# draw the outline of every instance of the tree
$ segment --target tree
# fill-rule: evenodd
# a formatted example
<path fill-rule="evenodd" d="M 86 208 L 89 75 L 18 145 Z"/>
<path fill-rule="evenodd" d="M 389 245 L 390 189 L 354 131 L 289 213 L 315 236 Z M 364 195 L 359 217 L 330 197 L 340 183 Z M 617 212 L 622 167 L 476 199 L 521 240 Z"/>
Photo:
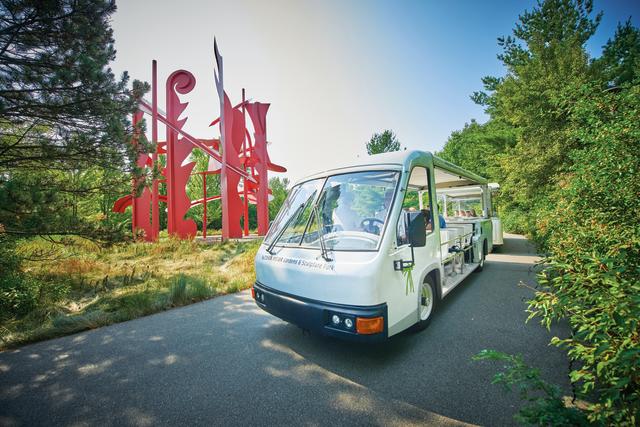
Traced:
<path fill-rule="evenodd" d="M 597 425 L 637 425 L 640 414 L 640 337 L 638 333 L 640 282 L 640 222 L 640 182 L 636 173 L 640 168 L 640 80 L 636 79 L 634 84 L 619 91 L 592 90 L 589 96 L 577 101 L 572 114 L 573 136 L 583 142 L 584 148 L 572 152 L 573 163 L 551 195 L 553 203 L 538 214 L 537 226 L 550 256 L 546 261 L 546 268 L 539 276 L 540 287 L 529 307 L 531 317 L 538 316 L 547 327 L 556 319 L 566 319 L 572 330 L 571 336 L 552 339 L 552 344 L 567 350 L 569 358 L 575 361 L 570 377 L 579 396 L 591 402 L 587 409 L 588 418 Z M 600 88 L 600 82 L 593 82 L 592 88 Z"/>
<path fill-rule="evenodd" d="M 273 177 L 269 179 L 269 187 L 271 191 L 272 195 L 272 199 L 269 204 L 269 214 L 270 220 L 273 220 L 279 211 L 282 205 L 288 194 L 288 189 L 290 182 L 288 178 Z"/>
<path fill-rule="evenodd" d="M 605 85 L 610 86 L 619 87 L 632 82 L 640 76 L 640 29 L 633 27 L 629 19 L 624 25 L 619 24 L 613 39 L 608 40 L 604 47 L 602 56 L 595 61 L 595 66 L 605 81 Z"/>
<path fill-rule="evenodd" d="M 381 133 L 374 133 L 369 142 L 366 143 L 367 153 L 370 155 L 396 151 L 400 151 L 400 142 L 398 141 L 394 132 L 390 130 L 385 130 Z"/>
<path fill-rule="evenodd" d="M 440 157 L 486 178 L 501 181 L 501 171 L 499 163 L 500 155 L 515 145 L 516 140 L 513 128 L 494 121 L 490 121 L 484 124 L 478 124 L 474 119 L 470 123 L 465 125 L 462 130 L 452 132 L 442 151 L 436 154 Z"/>
<path fill-rule="evenodd" d="M 516 145 L 507 149 L 501 158 L 502 190 L 508 211 L 517 212 L 515 230 L 535 235 L 535 216 L 538 209 L 549 201 L 548 196 L 556 184 L 558 178 L 571 164 L 570 152 L 581 147 L 580 141 L 571 135 L 569 117 L 577 95 L 592 81 L 597 78 L 584 45 L 594 33 L 601 19 L 601 13 L 593 16 L 592 1 L 556 0 L 546 0 L 520 16 L 512 36 L 497 39 L 503 51 L 498 57 L 506 67 L 506 75 L 500 78 L 487 76 L 483 80 L 485 91 L 473 94 L 472 99 L 485 105 L 492 120 L 511 127 L 516 137 Z"/>
<path fill-rule="evenodd" d="M 581 410 L 590 422 L 600 425 L 638 425 L 640 390 L 638 319 L 640 312 L 638 303 L 640 264 L 640 228 L 637 219 L 640 214 L 639 148 L 640 82 L 639 74 L 640 32 L 629 23 L 619 25 L 614 37 L 605 46 L 601 57 L 592 61 L 586 53 L 585 44 L 597 27 L 601 14 L 593 16 L 591 1 L 547 0 L 520 16 L 512 37 L 498 39 L 504 51 L 499 57 L 505 66 L 507 74 L 503 78 L 489 77 L 483 79 L 486 91 L 474 94 L 473 99 L 485 105 L 491 117 L 490 124 L 509 127 L 516 140 L 496 153 L 497 173 L 501 178 L 505 226 L 512 230 L 531 233 L 547 255 L 533 300 L 529 302 L 530 319 L 538 316 L 546 327 L 560 318 L 567 322 L 571 331 L 569 337 L 555 338 L 550 343 L 566 350 L 573 363 L 569 376 L 577 397 L 587 401 Z M 472 124 L 452 136 L 443 150 L 444 154 L 478 169 L 493 164 L 475 159 L 476 145 L 483 144 L 488 129 Z M 574 423 L 575 408 L 566 408 L 558 393 L 551 393 L 542 400 L 524 407 L 520 412 L 521 419 L 530 424 Z M 518 384 L 520 391 L 535 388 L 536 378 L 517 365 L 498 377 Z"/>
<path fill-rule="evenodd" d="M 126 187 L 131 177 L 122 170 L 133 171 L 136 154 L 129 142 L 132 130 L 126 116 L 135 108 L 137 98 L 147 89 L 147 85 L 135 81 L 133 92 L 127 89 L 128 75 L 116 79 L 108 65 L 116 57 L 109 20 L 116 8 L 112 0 L 5 0 L 0 5 L 0 200 L 0 220 L 9 234 L 23 235 L 40 234 L 77 234 L 97 237 L 98 228 L 78 215 L 77 204 L 81 198 L 97 197 L 106 190 L 113 192 Z M 100 173 L 100 179 L 93 181 L 76 179 L 92 168 Z"/>

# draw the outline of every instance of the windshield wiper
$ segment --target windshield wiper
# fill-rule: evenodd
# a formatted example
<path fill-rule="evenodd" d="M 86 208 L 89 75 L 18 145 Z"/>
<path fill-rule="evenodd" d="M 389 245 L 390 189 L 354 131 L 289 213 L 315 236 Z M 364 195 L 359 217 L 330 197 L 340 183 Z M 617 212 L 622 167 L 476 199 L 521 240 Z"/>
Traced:
<path fill-rule="evenodd" d="M 325 261 L 332 261 L 328 254 L 328 251 L 325 245 L 324 238 L 323 224 L 321 221 L 321 217 L 318 208 L 318 203 L 313 208 L 316 218 L 318 225 L 318 231 L 319 239 L 321 250 L 321 255 Z"/>
<path fill-rule="evenodd" d="M 274 254 L 273 249 L 291 223 L 295 218 L 297 218 L 301 210 L 304 209 L 306 203 L 302 203 L 285 223 L 281 229 L 278 233 L 274 238 L 271 243 L 266 250 L 266 251 L 272 255 Z"/>

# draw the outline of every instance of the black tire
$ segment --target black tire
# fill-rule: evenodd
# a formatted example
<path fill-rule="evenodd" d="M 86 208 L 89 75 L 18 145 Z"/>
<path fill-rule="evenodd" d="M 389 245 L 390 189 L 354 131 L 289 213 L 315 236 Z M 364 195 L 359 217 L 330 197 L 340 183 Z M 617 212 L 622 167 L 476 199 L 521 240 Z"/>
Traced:
<path fill-rule="evenodd" d="M 483 242 L 481 251 L 480 256 L 480 263 L 478 267 L 473 271 L 475 272 L 479 272 L 483 271 L 484 266 L 485 262 L 487 249 L 487 244 L 485 239 Z"/>
<path fill-rule="evenodd" d="M 437 303 L 437 298 L 436 287 L 432 276 L 430 274 L 421 285 L 419 291 L 419 321 L 411 328 L 415 331 L 418 332 L 426 329 L 429 325 L 436 309 Z M 427 297 L 430 292 L 431 307 L 424 319 L 422 318 L 423 312 L 423 303 L 425 302 L 424 297 Z M 426 295 L 422 294 L 424 289 Z"/>

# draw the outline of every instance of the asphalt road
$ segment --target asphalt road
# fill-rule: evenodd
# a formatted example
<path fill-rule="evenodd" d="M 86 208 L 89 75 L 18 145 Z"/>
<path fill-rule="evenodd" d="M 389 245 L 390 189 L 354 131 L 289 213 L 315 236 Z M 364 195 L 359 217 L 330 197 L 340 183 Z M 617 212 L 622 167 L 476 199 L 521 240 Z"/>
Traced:
<path fill-rule="evenodd" d="M 531 294 L 517 282 L 534 283 L 534 252 L 525 239 L 509 235 L 501 252 L 489 255 L 484 272 L 470 276 L 445 299 L 428 329 L 420 333 L 404 333 L 380 345 L 358 345 L 306 334 L 256 308 L 248 292 L 227 296 L 100 329 L 0 353 L 0 425 L 403 425 L 423 424 L 458 425 L 466 423 L 486 425 L 511 425 L 520 402 L 516 396 L 489 382 L 500 365 L 491 362 L 473 362 L 470 357 L 485 348 L 523 354 L 528 362 L 541 368 L 544 376 L 566 386 L 567 361 L 560 351 L 547 345 L 551 336 L 565 333 L 560 326 L 549 333 L 535 322 L 525 325 L 525 301 Z"/>

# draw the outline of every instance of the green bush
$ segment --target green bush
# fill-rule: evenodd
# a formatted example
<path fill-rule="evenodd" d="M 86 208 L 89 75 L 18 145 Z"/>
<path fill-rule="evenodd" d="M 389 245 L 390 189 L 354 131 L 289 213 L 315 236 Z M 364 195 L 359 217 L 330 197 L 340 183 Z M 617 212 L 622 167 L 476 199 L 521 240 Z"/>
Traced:
<path fill-rule="evenodd" d="M 527 220 L 529 216 L 524 212 L 518 209 L 514 209 L 501 213 L 501 219 L 503 226 L 504 231 L 509 233 L 522 234 L 526 235 L 531 229 L 529 225 Z"/>
<path fill-rule="evenodd" d="M 640 84 L 607 94 L 599 93 L 574 105 L 574 136 L 585 144 L 585 149 L 572 153 L 573 165 L 563 177 L 554 196 L 556 203 L 538 216 L 538 230 L 550 254 L 546 268 L 539 277 L 541 288 L 529 305 L 530 317 L 539 316 L 547 327 L 554 319 L 567 318 L 573 334 L 567 339 L 554 338 L 552 343 L 567 350 L 570 358 L 578 362 L 570 377 L 580 394 L 595 401 L 586 409 L 591 421 L 620 425 L 637 425 L 640 420 L 640 261 L 640 144 Z"/>
<path fill-rule="evenodd" d="M 39 289 L 38 283 L 21 272 L 20 267 L 20 259 L 15 253 L 15 242 L 3 234 L 0 234 L 0 318 L 8 318 L 16 316 L 24 315 L 35 309 L 38 305 Z"/>
<path fill-rule="evenodd" d="M 38 305 L 39 293 L 40 287 L 38 282 L 33 279 L 21 274 L 10 274 L 0 278 L 0 317 L 7 318 L 24 315 L 36 309 Z"/>
<path fill-rule="evenodd" d="M 492 135 L 490 124 L 470 126 L 452 135 L 443 151 L 453 161 L 465 162 L 467 168 L 484 171 L 501 184 L 500 207 L 505 230 L 525 234 L 533 239 L 547 256 L 546 267 L 539 277 L 540 290 L 529 304 L 530 319 L 538 316 L 547 327 L 556 319 L 567 319 L 573 333 L 566 339 L 555 338 L 552 343 L 566 350 L 575 368 L 569 375 L 578 393 L 591 403 L 582 409 L 591 422 L 610 425 L 640 425 L 640 149 L 640 30 L 629 21 L 618 26 L 614 36 L 603 47 L 602 56 L 593 58 L 585 47 L 598 27 L 602 15 L 596 14 L 591 1 L 544 0 L 520 15 L 512 35 L 498 39 L 502 51 L 498 57 L 505 67 L 504 76 L 483 78 L 484 91 L 474 93 L 473 100 L 487 107 L 494 129 L 510 126 L 516 143 L 499 145 Z M 476 160 L 478 150 L 496 154 L 489 160 Z M 548 419 L 539 423 L 555 423 Z"/>

